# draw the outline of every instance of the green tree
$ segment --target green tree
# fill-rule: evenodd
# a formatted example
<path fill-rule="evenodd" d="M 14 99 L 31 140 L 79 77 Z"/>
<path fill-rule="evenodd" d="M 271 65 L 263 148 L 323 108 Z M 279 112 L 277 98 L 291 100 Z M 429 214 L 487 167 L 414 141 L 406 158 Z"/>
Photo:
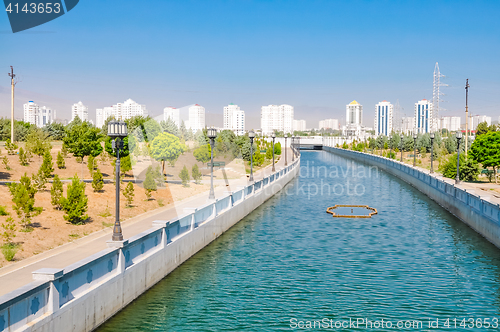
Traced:
<path fill-rule="evenodd" d="M 470 151 L 472 156 L 474 160 L 482 164 L 484 168 L 492 167 L 495 175 L 495 182 L 497 182 L 497 177 L 496 175 L 497 169 L 500 165 L 500 132 L 487 132 L 487 133 L 477 136 L 472 145 Z"/>
<path fill-rule="evenodd" d="M 10 139 L 7 139 L 5 145 L 7 151 L 9 155 L 14 155 L 16 154 L 15 150 L 18 148 L 17 144 L 13 143 L 12 143 Z"/>
<path fill-rule="evenodd" d="M 89 218 L 87 214 L 85 214 L 88 208 L 88 199 L 85 193 L 85 182 L 79 180 L 78 175 L 77 177 L 76 173 L 72 180 L 72 183 L 68 185 L 67 192 L 67 197 L 62 196 L 61 201 L 61 206 L 65 213 L 64 218 L 66 220 L 73 224 L 80 224 Z"/>
<path fill-rule="evenodd" d="M 189 180 L 190 178 L 187 167 L 184 164 L 184 166 L 180 173 L 179 174 L 180 180 L 181 178 L 182 184 L 183 186 L 188 187 L 189 185 Z"/>
<path fill-rule="evenodd" d="M 52 184 L 51 191 L 51 203 L 55 209 L 59 209 L 58 210 L 62 208 L 61 204 L 61 200 L 63 193 L 63 185 L 57 173 L 54 177 Z"/>
<path fill-rule="evenodd" d="M 470 155 L 466 158 L 463 152 L 460 156 L 460 169 L 459 174 L 460 180 L 465 181 L 476 181 L 480 171 L 479 166 L 473 159 Z M 457 168 L 457 154 L 452 154 L 446 162 L 441 164 L 439 169 L 442 173 L 444 177 L 451 178 L 456 178 Z"/>
<path fill-rule="evenodd" d="M 2 223 L 3 232 L 1 234 L 5 244 L 11 244 L 14 237 L 16 237 L 15 230 L 16 232 L 16 225 L 14 220 L 12 217 L 8 217 L 5 222 Z"/>
<path fill-rule="evenodd" d="M 453 137 L 447 137 L 444 141 L 444 145 L 447 152 L 449 154 L 455 153 L 457 150 L 457 142 L 455 138 Z"/>
<path fill-rule="evenodd" d="M 478 137 L 484 134 L 488 133 L 489 129 L 488 125 L 486 121 L 479 123 L 476 129 L 476 137 Z"/>
<path fill-rule="evenodd" d="M 23 148 L 21 147 L 19 150 L 19 161 L 22 166 L 28 166 L 28 164 L 29 164 L 27 159 L 28 159 L 25 152 Z"/>
<path fill-rule="evenodd" d="M 151 192 L 157 190 L 157 183 L 155 179 L 154 171 L 151 165 L 147 169 L 145 179 L 143 183 L 147 200 L 151 200 Z"/>
<path fill-rule="evenodd" d="M 193 151 L 193 155 L 198 162 L 206 163 L 206 162 L 210 161 L 211 157 L 211 148 L 209 144 L 207 144 L 199 147 Z"/>
<path fill-rule="evenodd" d="M 62 151 L 59 151 L 57 157 L 57 166 L 59 169 L 63 169 L 66 168 L 65 165 L 65 161 L 62 153 L 60 152 Z"/>
<path fill-rule="evenodd" d="M 133 199 L 135 195 L 134 192 L 134 187 L 132 182 L 128 182 L 124 190 L 123 195 L 125 196 L 128 208 L 132 206 Z"/>
<path fill-rule="evenodd" d="M 68 150 L 66 145 L 64 144 L 63 144 L 61 149 L 61 153 L 63 157 L 63 158 L 67 158 L 68 154 Z"/>
<path fill-rule="evenodd" d="M 90 155 L 87 160 L 87 166 L 91 176 L 92 176 L 95 168 L 95 158 L 91 155 Z"/>
<path fill-rule="evenodd" d="M 274 151 L 275 155 L 281 155 L 281 146 L 280 142 L 279 142 L 275 144 L 274 147 Z"/>
<path fill-rule="evenodd" d="M 155 160 L 164 162 L 167 161 L 173 165 L 177 159 L 185 150 L 185 145 L 181 144 L 179 138 L 171 134 L 167 133 L 159 133 L 156 137 L 150 144 L 150 154 Z"/>
<path fill-rule="evenodd" d="M 185 140 L 188 136 L 188 131 L 185 125 L 184 121 L 182 121 L 179 129 L 179 133 L 178 137 Z"/>
<path fill-rule="evenodd" d="M 7 157 L 8 156 L 4 156 L 2 160 L 2 162 L 6 170 L 10 171 L 11 169 L 11 167 L 9 165 L 9 161 Z"/>
<path fill-rule="evenodd" d="M 26 150 L 35 155 L 42 156 L 48 151 L 50 152 L 51 148 L 50 138 L 47 133 L 40 129 L 36 128 L 31 130 L 30 131 L 26 138 L 26 145 L 25 143 Z"/>
<path fill-rule="evenodd" d="M 253 162 L 254 166 L 261 166 L 263 163 L 265 158 L 263 154 L 259 153 L 261 152 L 257 150 L 257 151 L 254 152 L 253 158 Z"/>
<path fill-rule="evenodd" d="M 171 134 L 177 136 L 179 131 L 179 130 L 177 126 L 173 120 L 169 117 L 166 121 L 162 121 L 161 120 L 160 125 L 163 131 Z"/>
<path fill-rule="evenodd" d="M 195 163 L 192 167 L 192 177 L 196 184 L 200 184 L 201 182 L 202 177 L 202 173 L 201 173 L 197 164 Z"/>
<path fill-rule="evenodd" d="M 104 184 L 103 180 L 103 176 L 100 170 L 97 168 L 92 174 L 92 185 L 94 192 L 100 192 L 103 188 L 103 184 Z"/>
<path fill-rule="evenodd" d="M 98 156 L 102 151 L 101 141 L 102 137 L 99 129 L 94 127 L 89 122 L 84 122 L 80 123 L 73 123 L 68 126 L 66 135 L 63 140 L 64 144 L 73 155 L 73 156 L 82 158 L 82 164 L 83 162 L 83 157 L 92 155 L 94 157 Z"/>
<path fill-rule="evenodd" d="M 60 141 L 64 138 L 65 134 L 65 127 L 63 124 L 59 123 L 50 123 L 46 125 L 41 129 L 51 138 L 51 139 Z"/>
<path fill-rule="evenodd" d="M 41 213 L 43 208 L 34 206 L 35 202 L 35 196 L 36 190 L 32 184 L 30 179 L 26 173 L 20 178 L 20 183 L 12 183 L 8 184 L 9 190 L 12 196 L 12 200 L 14 204 L 14 209 L 21 220 L 22 224 L 26 230 L 31 228 L 31 221 L 32 217 Z"/>
<path fill-rule="evenodd" d="M 148 142 L 152 142 L 159 134 L 163 132 L 163 130 L 159 123 L 155 120 L 154 119 L 150 119 L 144 123 L 144 128 L 146 133 L 147 139 Z"/>
<path fill-rule="evenodd" d="M 53 163 L 51 154 L 49 150 L 46 150 L 45 154 L 43 156 L 43 161 L 40 169 L 46 179 L 52 177 L 52 173 L 54 172 Z"/>

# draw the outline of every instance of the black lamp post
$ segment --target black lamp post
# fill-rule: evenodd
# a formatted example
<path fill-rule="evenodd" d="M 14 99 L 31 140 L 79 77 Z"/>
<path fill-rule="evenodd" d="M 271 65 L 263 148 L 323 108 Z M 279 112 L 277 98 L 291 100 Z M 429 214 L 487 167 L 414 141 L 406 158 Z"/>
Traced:
<path fill-rule="evenodd" d="M 418 137 L 416 133 L 413 134 L 414 144 L 414 158 L 413 165 L 415 168 L 416 164 L 416 143 L 417 137 Z"/>
<path fill-rule="evenodd" d="M 455 183 L 458 184 L 460 183 L 459 171 L 460 161 L 459 159 L 460 155 L 460 142 L 462 137 L 462 133 L 459 129 L 456 134 L 457 144 L 457 172 L 455 180 Z"/>
<path fill-rule="evenodd" d="M 402 133 L 400 136 L 401 142 L 400 140 L 401 154 L 401 160 L 399 161 L 403 162 L 403 142 L 404 136 Z"/>
<path fill-rule="evenodd" d="M 295 153 L 294 146 L 294 140 L 295 136 L 293 134 L 291 137 L 291 141 L 292 157 L 292 163 L 294 160 Z"/>
<path fill-rule="evenodd" d="M 255 133 L 251 130 L 248 135 L 250 139 L 251 145 L 251 163 L 250 176 L 249 181 L 252 182 L 254 181 L 253 174 L 253 143 L 255 135 Z"/>
<path fill-rule="evenodd" d="M 391 136 L 389 139 L 389 145 L 390 149 L 389 158 L 392 159 L 392 141 L 393 137 Z"/>
<path fill-rule="evenodd" d="M 285 166 L 287 166 L 287 154 L 286 143 L 288 135 L 286 133 L 284 136 L 284 142 L 285 158 Z"/>
<path fill-rule="evenodd" d="M 430 173 L 431 173 L 435 172 L 433 170 L 433 141 L 435 137 L 435 134 L 434 133 L 430 133 L 431 145 L 431 158 L 430 163 L 431 161 L 430 166 Z"/>
<path fill-rule="evenodd" d="M 298 144 L 298 148 L 297 153 L 299 157 L 300 155 L 300 136 L 298 136 L 297 139 Z"/>
<path fill-rule="evenodd" d="M 276 136 L 274 132 L 273 132 L 271 136 L 272 138 L 272 153 L 273 157 L 272 172 L 275 172 L 275 155 L 274 153 L 275 149 L 274 151 L 275 138 Z"/>
<path fill-rule="evenodd" d="M 214 140 L 217 134 L 217 130 L 214 128 L 208 128 L 207 131 L 207 135 L 210 140 L 211 152 L 211 185 L 209 195 L 209 199 L 211 200 L 215 199 L 215 196 L 213 184 L 213 167 L 214 163 L 213 158 Z"/>
<path fill-rule="evenodd" d="M 120 195 L 120 151 L 122 151 L 124 146 L 123 142 L 123 138 L 127 137 L 127 126 L 125 122 L 112 120 L 108 122 L 108 136 L 112 139 L 112 147 L 116 154 L 117 159 L 116 162 L 116 203 L 115 218 L 115 222 L 113 230 L 112 241 L 123 241 L 123 236 L 119 216 L 119 211 L 120 207 L 119 203 Z"/>

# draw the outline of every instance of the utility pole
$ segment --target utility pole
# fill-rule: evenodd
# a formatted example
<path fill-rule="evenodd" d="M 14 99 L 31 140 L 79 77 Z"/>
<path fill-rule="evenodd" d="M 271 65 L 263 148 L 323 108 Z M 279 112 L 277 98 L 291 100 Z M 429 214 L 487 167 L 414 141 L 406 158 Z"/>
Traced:
<path fill-rule="evenodd" d="M 14 79 L 16 75 L 14 74 L 12 65 L 11 67 L 10 65 L 11 71 L 12 72 L 7 74 L 11 77 L 11 141 L 13 144 L 14 140 L 14 88 L 15 84 Z"/>
<path fill-rule="evenodd" d="M 468 83 L 468 79 L 466 79 L 466 84 L 465 88 L 466 92 L 466 111 L 465 124 L 465 132 L 466 130 L 465 137 L 465 155 L 467 158 L 468 140 L 468 120 L 469 122 L 468 113 L 468 91 L 469 87 L 470 87 Z"/>

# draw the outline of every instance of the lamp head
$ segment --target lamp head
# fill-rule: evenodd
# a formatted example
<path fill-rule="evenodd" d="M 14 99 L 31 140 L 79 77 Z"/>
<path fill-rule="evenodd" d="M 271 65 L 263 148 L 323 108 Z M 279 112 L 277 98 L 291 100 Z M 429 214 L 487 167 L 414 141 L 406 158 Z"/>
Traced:
<path fill-rule="evenodd" d="M 285 133 L 284 137 L 285 139 L 288 138 L 288 134 Z"/>
<path fill-rule="evenodd" d="M 461 131 L 457 131 L 456 134 L 456 138 L 460 140 L 462 137 L 462 132 Z"/>
<path fill-rule="evenodd" d="M 255 133 L 252 129 L 250 132 L 249 130 L 248 136 L 251 140 L 252 139 L 255 137 Z"/>
<path fill-rule="evenodd" d="M 430 138 L 433 139 L 435 138 L 435 134 L 434 133 L 430 133 Z"/>
<path fill-rule="evenodd" d="M 415 138 L 416 140 L 418 136 L 415 132 L 413 135 L 414 140 Z"/>
<path fill-rule="evenodd" d="M 208 128 L 207 131 L 207 137 L 211 139 L 214 139 L 215 138 L 217 134 L 217 130 L 216 129 L 212 127 L 213 128 Z"/>
<path fill-rule="evenodd" d="M 271 137 L 274 139 L 276 136 L 275 132 L 272 132 Z"/>

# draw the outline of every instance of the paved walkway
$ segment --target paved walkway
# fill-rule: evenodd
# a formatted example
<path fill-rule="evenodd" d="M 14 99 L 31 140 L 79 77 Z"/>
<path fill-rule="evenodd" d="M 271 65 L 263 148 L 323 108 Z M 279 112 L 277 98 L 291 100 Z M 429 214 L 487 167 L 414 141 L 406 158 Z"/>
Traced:
<path fill-rule="evenodd" d="M 0 296 L 8 293 L 33 281 L 32 276 L 32 272 L 42 268 L 63 268 L 79 261 L 89 256 L 107 248 L 106 241 L 111 239 L 112 231 L 112 227 L 110 227 L 43 253 L 23 260 L 0 269 Z M 204 192 L 188 199 L 177 202 L 172 206 L 160 208 L 135 217 L 122 222 L 122 229 L 125 239 L 129 238 L 135 235 L 152 228 L 152 222 L 156 220 L 169 220 L 174 218 L 181 214 L 184 208 L 195 207 L 200 206 L 207 203 L 208 197 L 208 192 Z M 255 181 L 259 180 L 271 173 L 271 165 L 253 174 Z M 227 190 L 224 180 L 217 180 L 222 185 L 215 188 L 215 197 L 221 197 Z M 236 190 L 237 185 L 244 185 L 248 184 L 246 176 L 236 180 L 230 180 L 231 189 Z M 281 170 L 284 166 L 284 153 L 276 165 L 276 170 Z M 288 161 L 291 162 L 291 152 L 288 148 Z"/>

